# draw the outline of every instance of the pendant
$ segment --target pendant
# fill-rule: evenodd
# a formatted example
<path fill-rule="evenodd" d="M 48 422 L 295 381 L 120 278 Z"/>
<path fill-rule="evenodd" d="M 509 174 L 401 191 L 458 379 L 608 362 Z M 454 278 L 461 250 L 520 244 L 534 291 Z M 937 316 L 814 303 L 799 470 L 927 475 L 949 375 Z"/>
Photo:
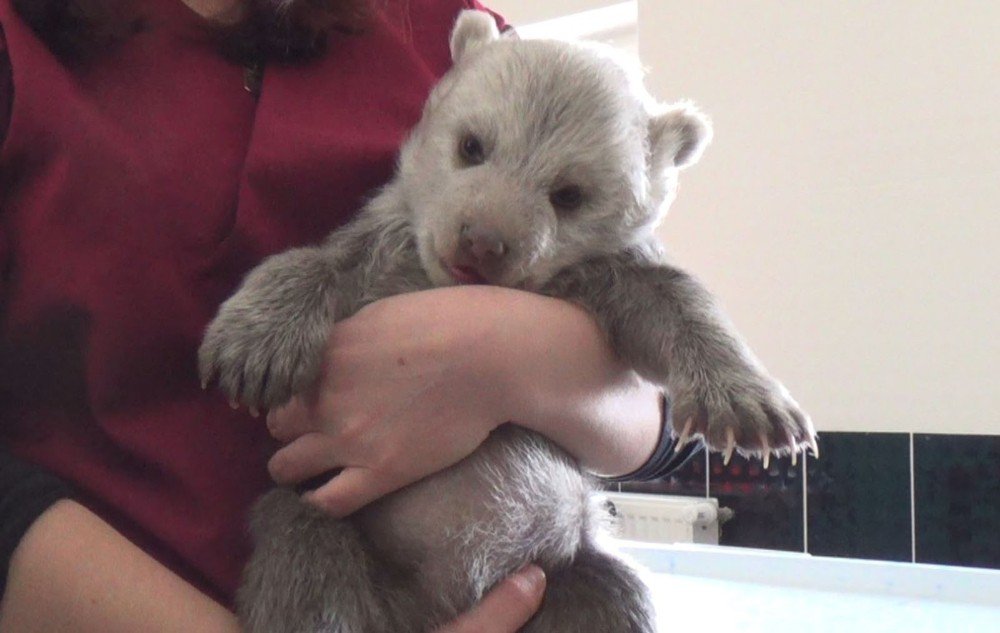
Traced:
<path fill-rule="evenodd" d="M 255 98 L 259 97 L 261 90 L 264 68 L 262 62 L 255 62 L 252 64 L 244 67 L 244 89 Z"/>

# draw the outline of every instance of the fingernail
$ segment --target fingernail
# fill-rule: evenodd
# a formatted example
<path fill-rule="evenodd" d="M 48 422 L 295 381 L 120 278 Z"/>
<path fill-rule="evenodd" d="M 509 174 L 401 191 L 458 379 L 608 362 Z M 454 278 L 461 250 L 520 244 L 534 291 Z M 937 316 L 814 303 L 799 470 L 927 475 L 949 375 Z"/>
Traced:
<path fill-rule="evenodd" d="M 313 490 L 309 490 L 304 492 L 300 496 L 301 500 L 317 509 L 323 510 L 322 504 L 319 502 L 318 497 Z"/>
<path fill-rule="evenodd" d="M 529 564 L 517 571 L 517 572 L 509 578 L 513 582 L 524 592 L 531 595 L 536 595 L 543 590 L 545 582 L 545 573 L 538 565 Z"/>

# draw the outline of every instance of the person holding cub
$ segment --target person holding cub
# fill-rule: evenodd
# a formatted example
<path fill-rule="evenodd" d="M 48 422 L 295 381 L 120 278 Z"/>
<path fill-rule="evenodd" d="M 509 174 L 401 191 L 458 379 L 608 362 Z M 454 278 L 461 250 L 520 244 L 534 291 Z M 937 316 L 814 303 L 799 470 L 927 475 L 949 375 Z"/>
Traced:
<path fill-rule="evenodd" d="M 457 0 L 361 1 L 192 0 L 90 1 L 0 0 L 0 251 L 3 255 L 0 391 L 0 420 L 6 453 L 0 462 L 4 562 L 9 563 L 0 619 L 1 631 L 233 631 L 239 627 L 228 610 L 249 550 L 245 524 L 248 508 L 276 477 L 290 482 L 325 459 L 324 453 L 278 452 L 267 469 L 275 435 L 290 448 L 305 437 L 333 436 L 351 419 L 366 453 L 343 458 L 368 461 L 369 478 L 328 484 L 321 506 L 341 515 L 462 459 L 507 412 L 492 405 L 519 401 L 519 418 L 509 418 L 554 440 L 594 473 L 642 478 L 667 472 L 691 450 L 675 455 L 660 389 L 639 379 L 617 361 L 591 317 L 571 304 L 518 291 L 476 286 L 441 289 L 389 298 L 334 327 L 329 352 L 331 371 L 317 391 L 342 389 L 331 376 L 356 377 L 336 413 L 317 405 L 325 399 L 299 399 L 258 421 L 199 385 L 195 356 L 204 328 L 247 271 L 267 255 L 321 239 L 361 210 L 366 195 L 388 180 L 400 142 L 418 118 L 431 85 L 449 68 L 448 33 L 459 10 L 478 5 Z M 543 600 L 544 576 L 530 566 L 498 587 L 446 631 L 516 631 Z M 448 372 L 450 389 L 427 393 L 421 389 L 429 367 Z M 414 416 L 381 420 L 370 414 L 373 403 Z M 452 424 L 427 427 L 421 411 Z"/>

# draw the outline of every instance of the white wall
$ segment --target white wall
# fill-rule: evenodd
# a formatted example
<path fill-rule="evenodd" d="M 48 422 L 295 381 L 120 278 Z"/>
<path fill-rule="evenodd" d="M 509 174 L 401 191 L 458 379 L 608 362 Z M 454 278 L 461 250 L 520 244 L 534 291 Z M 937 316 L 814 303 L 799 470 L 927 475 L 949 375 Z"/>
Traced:
<path fill-rule="evenodd" d="M 665 98 L 693 98 L 713 117 L 717 134 L 702 163 L 683 175 L 680 196 L 661 230 L 678 262 L 698 274 L 722 299 L 736 323 L 769 368 L 785 382 L 823 430 L 865 430 L 1000 434 L 1000 44 L 1000 3 L 970 0 L 871 2 L 767 0 L 639 0 L 640 49 L 654 92 Z"/>

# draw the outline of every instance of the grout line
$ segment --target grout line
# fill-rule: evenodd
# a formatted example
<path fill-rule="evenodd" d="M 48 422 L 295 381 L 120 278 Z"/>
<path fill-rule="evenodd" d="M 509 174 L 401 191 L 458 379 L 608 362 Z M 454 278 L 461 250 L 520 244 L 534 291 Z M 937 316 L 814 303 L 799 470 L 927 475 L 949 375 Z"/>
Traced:
<path fill-rule="evenodd" d="M 910 485 L 910 508 L 911 530 L 911 562 L 916 563 L 916 535 L 915 494 L 915 470 L 914 447 L 914 435 L 911 431 L 909 434 L 909 463 Z"/>
<path fill-rule="evenodd" d="M 707 444 L 703 450 L 705 455 L 705 497 L 710 499 L 710 450 Z"/>
<path fill-rule="evenodd" d="M 808 471 L 807 467 L 808 457 L 803 449 L 801 462 L 802 476 L 803 518 L 804 553 L 809 553 L 808 515 Z"/>

